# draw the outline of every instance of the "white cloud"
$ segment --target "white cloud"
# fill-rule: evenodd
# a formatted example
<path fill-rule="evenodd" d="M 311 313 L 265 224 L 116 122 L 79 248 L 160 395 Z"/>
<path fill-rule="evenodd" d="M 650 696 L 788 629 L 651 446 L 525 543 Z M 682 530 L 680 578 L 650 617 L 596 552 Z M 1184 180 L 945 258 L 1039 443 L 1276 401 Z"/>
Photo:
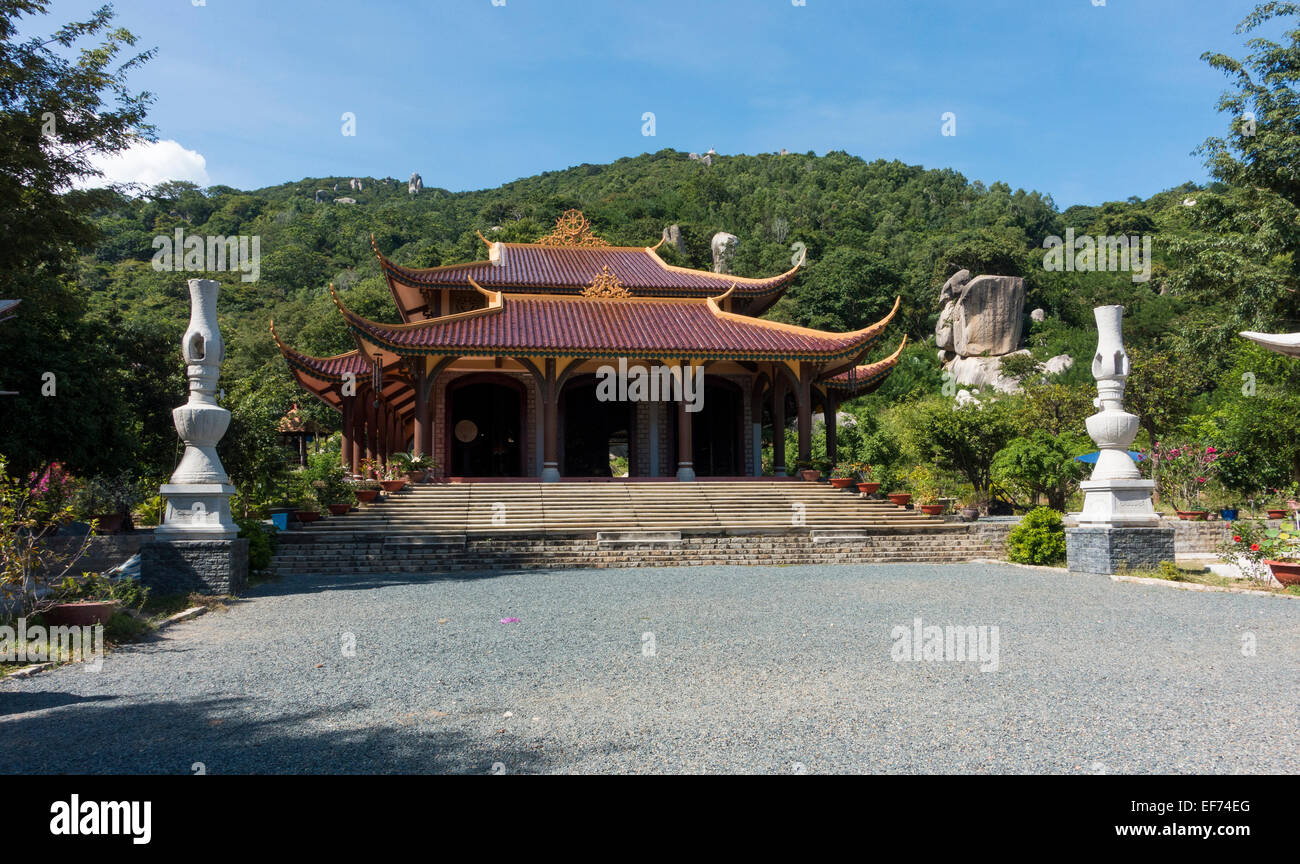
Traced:
<path fill-rule="evenodd" d="M 140 141 L 114 156 L 92 156 L 91 163 L 104 174 L 100 177 L 84 178 L 75 185 L 79 188 L 97 188 L 113 183 L 138 183 L 149 187 L 168 180 L 189 181 L 201 186 L 212 185 L 206 169 L 206 161 L 202 154 L 185 148 L 176 141 L 168 139 L 154 142 Z"/>

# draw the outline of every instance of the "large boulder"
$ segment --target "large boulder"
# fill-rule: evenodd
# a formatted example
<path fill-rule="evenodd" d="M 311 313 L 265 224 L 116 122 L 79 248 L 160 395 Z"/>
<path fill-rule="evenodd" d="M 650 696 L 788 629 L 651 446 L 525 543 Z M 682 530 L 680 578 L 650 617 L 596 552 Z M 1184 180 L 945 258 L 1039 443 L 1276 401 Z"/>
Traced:
<path fill-rule="evenodd" d="M 963 357 L 1000 356 L 1016 351 L 1022 338 L 1025 291 L 1023 278 L 1004 276 L 981 276 L 970 279 L 968 271 L 961 271 L 945 284 L 941 298 L 943 305 L 936 331 L 939 348 Z"/>
<path fill-rule="evenodd" d="M 956 385 L 979 390 L 993 390 L 1005 393 L 1014 393 L 1020 391 L 1019 380 L 1003 374 L 1001 368 L 1002 356 L 959 356 L 947 366 L 947 371 L 953 375 Z M 1013 353 L 1028 354 L 1028 349 Z"/>
<path fill-rule="evenodd" d="M 730 273 L 732 260 L 739 239 L 736 235 L 725 232 L 718 232 L 713 237 L 711 243 L 713 262 L 713 273 Z"/>
<path fill-rule="evenodd" d="M 679 226 L 675 224 L 664 227 L 662 234 L 662 240 L 668 245 L 675 247 L 678 252 L 684 255 L 686 254 L 686 246 Z"/>

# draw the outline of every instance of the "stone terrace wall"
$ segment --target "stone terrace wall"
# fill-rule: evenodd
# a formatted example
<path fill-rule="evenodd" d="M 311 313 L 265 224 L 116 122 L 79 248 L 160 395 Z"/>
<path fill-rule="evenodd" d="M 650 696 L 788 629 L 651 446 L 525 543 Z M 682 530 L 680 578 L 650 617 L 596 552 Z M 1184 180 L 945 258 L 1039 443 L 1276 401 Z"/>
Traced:
<path fill-rule="evenodd" d="M 274 573 L 373 574 L 413 572 L 462 572 L 503 569 L 548 569 L 717 565 L 854 564 L 897 562 L 955 562 L 1003 557 L 1009 523 L 950 525 L 927 531 L 886 530 L 866 536 L 818 541 L 808 534 L 762 535 L 686 535 L 676 543 L 609 543 L 590 537 L 485 537 L 425 539 L 374 536 L 343 541 L 327 537 L 284 537 L 271 566 Z"/>

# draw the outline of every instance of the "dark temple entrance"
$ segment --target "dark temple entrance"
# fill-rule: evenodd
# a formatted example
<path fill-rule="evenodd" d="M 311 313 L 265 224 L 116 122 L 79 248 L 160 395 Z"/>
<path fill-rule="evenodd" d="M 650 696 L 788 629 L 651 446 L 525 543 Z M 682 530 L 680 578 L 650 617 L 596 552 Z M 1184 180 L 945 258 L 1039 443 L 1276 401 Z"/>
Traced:
<path fill-rule="evenodd" d="M 446 467 L 446 473 L 453 476 L 478 477 L 513 477 L 524 476 L 522 433 L 524 390 L 522 385 L 510 378 L 488 374 L 467 376 L 452 382 L 446 390 L 449 406 L 446 439 L 449 443 L 449 463 Z"/>
<path fill-rule="evenodd" d="M 744 453 L 743 441 L 744 403 L 742 391 L 738 386 L 728 381 L 705 377 L 702 410 L 688 416 L 692 417 L 692 435 L 694 470 L 698 476 L 741 476 L 749 473 L 743 463 Z"/>
<path fill-rule="evenodd" d="M 636 463 L 634 425 L 632 403 L 624 401 L 601 401 L 596 396 L 596 375 L 581 375 L 565 384 L 559 403 L 561 454 L 561 475 L 565 477 L 612 477 L 611 452 L 627 459 L 630 475 Z"/>

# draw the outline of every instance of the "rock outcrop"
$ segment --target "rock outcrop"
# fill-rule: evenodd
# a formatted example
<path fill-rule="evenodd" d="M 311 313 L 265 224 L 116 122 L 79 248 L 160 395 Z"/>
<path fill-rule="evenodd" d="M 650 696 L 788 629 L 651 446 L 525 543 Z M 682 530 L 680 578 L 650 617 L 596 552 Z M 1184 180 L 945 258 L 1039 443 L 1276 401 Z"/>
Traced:
<path fill-rule="evenodd" d="M 413 173 L 408 182 L 408 194 L 413 195 L 417 193 L 424 188 L 421 176 L 417 173 Z"/>
<path fill-rule="evenodd" d="M 936 331 L 938 348 L 953 355 L 966 357 L 999 356 L 1011 353 L 1019 347 L 1022 334 L 1025 291 L 1022 277 L 982 276 L 971 278 L 969 270 L 961 270 L 946 282 L 941 292 L 941 311 Z"/>
<path fill-rule="evenodd" d="M 1027 355 L 1029 350 L 1020 348 L 1023 331 L 1025 291 L 1023 278 L 985 275 L 972 278 L 969 270 L 960 270 L 942 286 L 940 298 L 941 310 L 935 332 L 939 359 L 957 386 L 1008 393 L 1020 392 L 1019 379 L 1002 374 L 1002 358 L 1015 354 Z M 1071 367 L 1073 360 L 1069 355 L 1060 355 L 1047 361 L 1043 367 L 1046 374 L 1058 374 Z M 1046 317 L 1042 310 L 1035 310 L 1036 321 Z"/>
<path fill-rule="evenodd" d="M 662 234 L 662 241 L 666 244 L 675 247 L 679 253 L 684 255 L 686 251 L 684 240 L 679 226 L 675 224 L 664 228 Z"/>
<path fill-rule="evenodd" d="M 713 237 L 711 243 L 713 262 L 713 273 L 731 273 L 731 264 L 739 239 L 736 235 L 725 232 L 718 232 Z"/>

